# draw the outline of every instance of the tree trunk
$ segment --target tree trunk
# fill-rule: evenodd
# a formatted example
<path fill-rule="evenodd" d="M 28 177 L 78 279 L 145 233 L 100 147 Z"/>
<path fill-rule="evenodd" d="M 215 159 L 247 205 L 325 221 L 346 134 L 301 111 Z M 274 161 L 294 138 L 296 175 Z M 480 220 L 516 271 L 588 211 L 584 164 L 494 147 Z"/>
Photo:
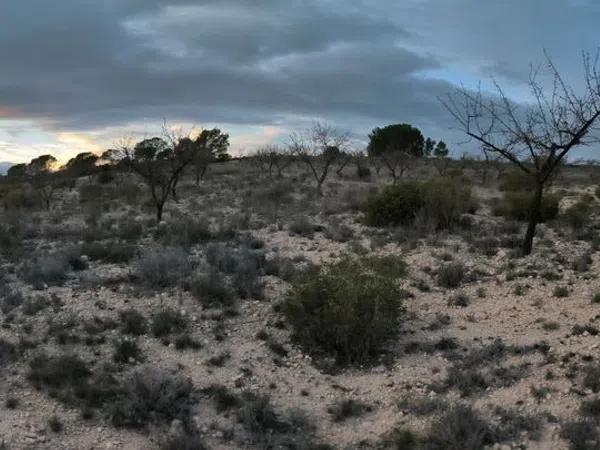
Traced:
<path fill-rule="evenodd" d="M 162 220 L 163 211 L 164 203 L 157 203 L 156 206 L 156 218 L 157 224 L 161 222 Z"/>
<path fill-rule="evenodd" d="M 525 236 L 522 245 L 522 254 L 525 256 L 531 254 L 532 250 L 533 240 L 535 233 L 536 227 L 540 220 L 541 207 L 544 184 L 538 180 L 532 201 L 530 211 L 530 216 Z"/>
<path fill-rule="evenodd" d="M 177 178 L 173 181 L 172 185 L 172 189 L 171 190 L 172 196 L 175 202 L 179 202 L 176 189 L 177 189 L 178 180 Z"/>

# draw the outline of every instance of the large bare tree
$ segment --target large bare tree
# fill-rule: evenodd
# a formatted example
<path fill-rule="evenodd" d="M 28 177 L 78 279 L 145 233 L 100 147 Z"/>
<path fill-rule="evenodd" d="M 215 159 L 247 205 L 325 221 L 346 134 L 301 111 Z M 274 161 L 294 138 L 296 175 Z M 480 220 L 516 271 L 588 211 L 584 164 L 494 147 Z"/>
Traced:
<path fill-rule="evenodd" d="M 597 124 L 600 114 L 600 79 L 598 69 L 598 55 L 592 60 L 588 54 L 583 54 L 583 84 L 578 90 L 567 83 L 549 56 L 545 54 L 545 64 L 530 72 L 528 84 L 531 92 L 531 100 L 526 103 L 512 102 L 498 83 L 494 82 L 496 95 L 484 95 L 480 89 L 476 92 L 463 88 L 440 100 L 469 138 L 480 144 L 485 152 L 496 154 L 509 161 L 533 179 L 535 188 L 532 194 L 528 225 L 522 244 L 522 254 L 531 254 L 536 227 L 540 220 L 541 205 L 544 191 L 553 174 L 573 148 L 598 143 Z"/>
<path fill-rule="evenodd" d="M 294 154 L 309 167 L 310 171 L 316 182 L 319 195 L 323 195 L 322 187 L 326 179 L 333 164 L 341 158 L 344 152 L 348 150 L 350 142 L 349 134 L 338 130 L 332 126 L 320 123 L 315 123 L 312 128 L 300 133 L 295 133 L 290 136 L 290 150 Z"/>

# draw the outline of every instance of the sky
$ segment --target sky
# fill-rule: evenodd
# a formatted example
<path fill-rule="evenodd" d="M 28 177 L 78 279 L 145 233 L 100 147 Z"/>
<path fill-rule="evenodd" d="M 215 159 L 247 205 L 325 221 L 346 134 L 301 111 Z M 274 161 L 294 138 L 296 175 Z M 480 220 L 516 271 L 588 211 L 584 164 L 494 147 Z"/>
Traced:
<path fill-rule="evenodd" d="M 0 161 L 23 162 L 47 152 L 64 161 L 82 151 L 102 152 L 124 137 L 135 140 L 157 135 L 165 118 L 169 126 L 185 131 L 218 127 L 230 134 L 233 154 L 246 154 L 267 143 L 284 143 L 290 132 L 310 126 L 315 121 L 323 121 L 351 133 L 360 147 L 373 127 L 405 122 L 418 126 L 426 136 L 447 141 L 454 154 L 477 150 L 466 144 L 438 99 L 460 86 L 474 87 L 481 81 L 485 90 L 495 78 L 516 102 L 526 99 L 530 65 L 542 63 L 545 49 L 568 79 L 581 84 L 581 51 L 594 52 L 599 45 L 600 2 L 589 0 L 352 0 L 56 0 L 0 0 Z"/>

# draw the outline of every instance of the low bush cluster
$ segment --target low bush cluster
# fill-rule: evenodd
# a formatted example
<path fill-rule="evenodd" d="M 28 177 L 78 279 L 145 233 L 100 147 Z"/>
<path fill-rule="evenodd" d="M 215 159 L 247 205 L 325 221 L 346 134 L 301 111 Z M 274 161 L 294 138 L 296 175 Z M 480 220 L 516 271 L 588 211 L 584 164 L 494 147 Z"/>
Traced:
<path fill-rule="evenodd" d="M 381 349 L 381 345 L 396 331 L 402 311 L 401 293 L 394 279 L 376 272 L 373 268 L 347 255 L 337 262 L 318 267 L 308 269 L 292 281 L 292 288 L 283 305 L 283 311 L 294 330 L 295 338 L 309 351 L 315 353 L 323 353 L 336 358 L 339 363 L 362 363 L 374 356 Z"/>
<path fill-rule="evenodd" d="M 473 198 L 470 187 L 459 179 L 447 177 L 441 177 L 422 182 L 416 181 L 410 181 L 387 187 L 381 192 L 369 198 L 366 207 L 366 223 L 372 226 L 407 225 L 411 224 L 418 219 L 436 229 L 446 229 L 460 224 L 461 216 L 466 213 L 473 213 L 476 208 L 476 203 Z"/>
<path fill-rule="evenodd" d="M 157 290 L 176 286 L 191 272 L 191 265 L 187 254 L 183 249 L 175 247 L 164 247 L 158 246 L 146 249 L 141 254 L 133 263 L 136 277 L 140 284 L 150 289 Z"/>

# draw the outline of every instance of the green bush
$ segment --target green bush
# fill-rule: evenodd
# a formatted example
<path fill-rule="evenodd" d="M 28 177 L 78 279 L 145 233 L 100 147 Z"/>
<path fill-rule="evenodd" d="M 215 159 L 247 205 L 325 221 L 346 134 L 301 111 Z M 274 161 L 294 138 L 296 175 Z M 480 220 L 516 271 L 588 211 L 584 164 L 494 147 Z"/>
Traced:
<path fill-rule="evenodd" d="M 324 354 L 335 357 L 339 363 L 358 363 L 365 362 L 376 354 L 385 340 L 389 338 L 396 331 L 402 310 L 400 290 L 392 278 L 383 276 L 356 259 L 346 256 L 340 261 L 323 266 L 309 269 L 292 281 L 292 289 L 281 308 L 294 330 L 294 335 L 298 342 L 311 352 Z"/>
<path fill-rule="evenodd" d="M 447 177 L 440 177 L 423 182 L 411 181 L 387 187 L 380 193 L 372 197 L 367 201 L 366 214 L 366 223 L 372 226 L 405 225 L 411 224 L 418 217 L 437 229 L 444 229 L 459 224 L 461 216 L 465 213 L 473 213 L 477 206 L 472 197 L 470 187 L 460 179 Z"/>
<path fill-rule="evenodd" d="M 533 194 L 529 192 L 506 192 L 504 197 L 494 209 L 494 215 L 499 216 L 503 216 L 514 220 L 525 221 L 529 219 Z M 542 198 L 540 217 L 540 222 L 545 222 L 553 219 L 557 217 L 559 210 L 559 196 L 553 194 L 545 193 Z"/>
<path fill-rule="evenodd" d="M 368 199 L 366 213 L 366 223 L 372 226 L 401 225 L 411 223 L 416 217 L 417 212 L 423 207 L 423 201 L 420 190 L 420 183 L 415 181 L 411 181 L 392 186 L 388 186 L 380 193 Z"/>

